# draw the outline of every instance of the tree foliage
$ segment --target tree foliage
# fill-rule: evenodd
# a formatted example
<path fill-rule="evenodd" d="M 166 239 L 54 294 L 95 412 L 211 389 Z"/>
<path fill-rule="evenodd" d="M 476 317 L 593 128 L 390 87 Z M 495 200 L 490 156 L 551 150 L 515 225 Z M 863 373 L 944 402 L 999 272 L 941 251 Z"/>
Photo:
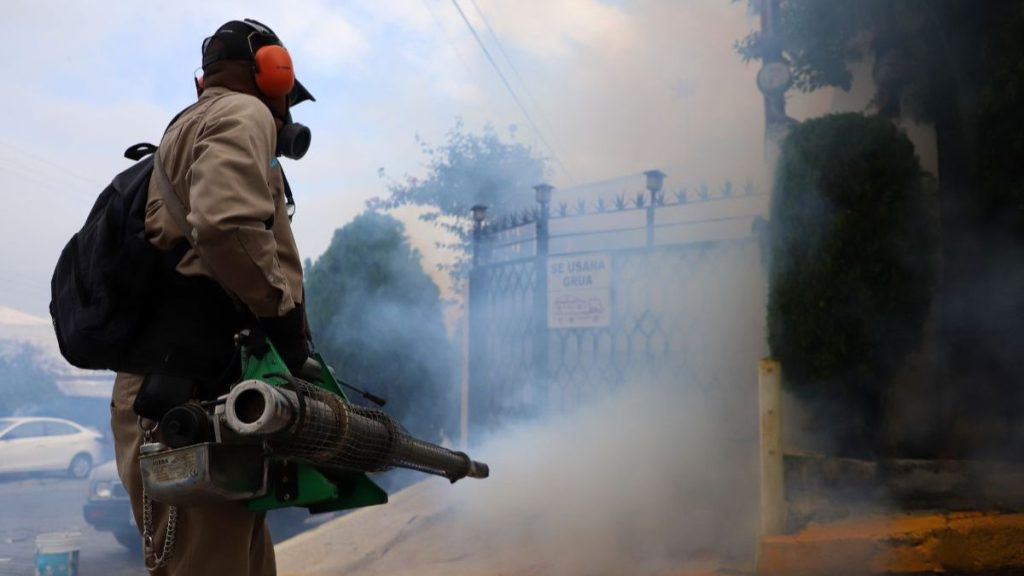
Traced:
<path fill-rule="evenodd" d="M 811 0 L 783 0 L 780 4 L 780 39 L 784 57 L 792 72 L 795 86 L 804 92 L 831 86 L 850 89 L 852 77 L 847 64 L 859 60 L 865 55 L 857 41 L 871 22 L 871 16 L 885 0 L 866 0 L 854 2 L 842 2 Z M 736 42 L 735 46 L 744 61 L 759 59 L 766 48 L 765 39 L 759 31 L 753 31 L 744 38 Z M 760 13 L 760 0 L 750 0 L 752 11 Z"/>
<path fill-rule="evenodd" d="M 60 396 L 56 383 L 55 375 L 41 364 L 39 351 L 26 344 L 19 344 L 4 349 L 0 355 L 0 416 L 33 409 L 45 404 L 51 403 Z"/>
<path fill-rule="evenodd" d="M 420 255 L 409 243 L 402 224 L 394 218 L 371 211 L 364 213 L 336 232 L 328 249 L 308 270 L 306 278 L 307 300 L 311 326 L 317 347 L 342 380 L 370 390 L 388 399 L 386 409 L 413 433 L 432 440 L 453 436 L 456 408 L 453 352 L 446 336 L 438 288 L 421 268 Z"/>
<path fill-rule="evenodd" d="M 822 386 L 854 387 L 860 390 L 878 390 L 886 385 L 906 355 L 918 344 L 932 294 L 934 248 L 922 173 L 911 142 L 886 119 L 844 113 L 811 120 L 793 129 L 783 144 L 773 195 L 771 226 L 771 259 L 768 313 L 768 336 L 772 354 L 784 363 L 788 382 L 805 391 Z"/>
<path fill-rule="evenodd" d="M 447 142 L 436 147 L 416 136 L 426 160 L 426 177 L 407 176 L 401 180 L 391 180 L 388 185 L 389 197 L 371 201 L 369 205 L 374 209 L 389 209 L 401 206 L 416 206 L 425 210 L 421 217 L 458 237 L 458 243 L 447 247 L 460 251 L 464 256 L 454 268 L 456 272 L 462 269 L 470 235 L 467 221 L 475 204 L 487 206 L 490 214 L 501 214 L 533 203 L 533 186 L 543 181 L 545 169 L 544 161 L 527 145 L 515 141 L 513 131 L 508 139 L 504 139 L 489 125 L 479 135 L 466 132 L 462 122 L 458 120 L 447 136 Z M 381 177 L 387 177 L 382 168 Z"/>
<path fill-rule="evenodd" d="M 1015 232 L 1019 238 L 1024 238 L 1024 175 L 1021 160 L 1024 156 L 1024 34 L 1024 4 L 1017 3 L 997 32 L 988 37 L 985 45 L 990 58 L 990 68 L 979 94 L 979 181 L 985 194 L 981 200 L 981 212 L 985 220 L 999 222 Z"/>
<path fill-rule="evenodd" d="M 935 422 L 962 418 L 991 426 L 994 421 L 1014 422 L 1024 404 L 1024 393 L 1011 376 L 1024 370 L 1024 359 L 1009 342 L 1024 329 L 1024 276 L 1016 272 L 1024 255 L 1024 140 L 1024 46 L 1020 32 L 1024 22 L 1024 6 L 1018 0 L 866 0 L 853 2 L 822 0 L 778 0 L 780 23 L 778 45 L 794 73 L 797 89 L 808 91 L 828 86 L 850 88 L 850 65 L 869 56 L 876 91 L 872 108 L 885 117 L 921 120 L 933 125 L 938 163 L 938 216 L 941 220 L 941 294 L 936 311 L 938 343 L 924 361 L 943 376 L 930 382 L 940 396 L 954 399 L 934 403 Z M 1024 433 L 1014 442 L 1001 433 L 961 440 L 945 430 L 975 428 L 973 422 L 934 430 L 933 447 L 982 442 L 968 450 L 972 456 L 998 446 L 1024 446 Z M 744 59 L 759 58 L 766 46 L 756 31 L 736 44 Z M 956 410 L 940 407 L 948 401 Z"/>
<path fill-rule="evenodd" d="M 873 75 L 878 89 L 879 105 L 899 105 L 899 101 L 912 102 L 916 116 L 932 119 L 943 102 L 960 97 L 950 81 L 962 84 L 959 88 L 969 90 L 984 71 L 981 61 L 985 58 L 983 47 L 988 36 L 1004 20 L 1010 3 L 1005 1 L 977 2 L 970 0 L 859 0 L 855 2 L 837 2 L 829 0 L 779 0 L 779 34 L 775 40 L 793 74 L 795 88 L 810 92 L 827 86 L 850 90 L 852 77 L 849 66 L 870 54 L 874 60 Z M 760 58 L 768 40 L 758 31 L 754 31 L 735 43 L 736 49 L 745 61 Z M 751 0 L 752 10 L 759 12 L 761 1 Z"/>
<path fill-rule="evenodd" d="M 872 76 L 877 88 L 874 105 L 884 115 L 913 117 L 936 123 L 941 169 L 947 175 L 944 194 L 956 202 L 945 217 L 981 216 L 983 223 L 1004 222 L 1024 236 L 1024 196 L 1021 164 L 1017 160 L 1024 148 L 1020 134 L 1024 133 L 1024 43 L 1019 32 L 1024 22 L 1024 7 L 1017 1 L 929 0 L 859 0 L 851 3 L 826 0 L 779 0 L 779 47 L 793 74 L 795 88 L 806 92 L 829 86 L 849 90 L 853 78 L 849 67 L 870 54 L 873 60 Z M 744 61 L 761 58 L 767 40 L 756 30 L 735 44 Z M 757 12 L 761 1 L 751 1 L 752 8 Z"/>

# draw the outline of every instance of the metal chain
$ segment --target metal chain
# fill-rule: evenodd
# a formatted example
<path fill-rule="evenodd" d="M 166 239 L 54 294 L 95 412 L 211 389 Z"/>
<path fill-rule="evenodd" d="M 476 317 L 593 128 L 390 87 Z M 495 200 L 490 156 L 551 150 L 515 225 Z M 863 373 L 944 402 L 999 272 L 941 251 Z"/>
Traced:
<path fill-rule="evenodd" d="M 178 511 L 176 506 L 170 506 L 165 536 L 161 554 L 157 556 L 154 550 L 154 538 L 152 522 L 152 501 L 149 497 L 143 481 L 142 486 L 143 514 L 143 537 L 145 564 L 148 571 L 153 572 L 167 565 L 173 556 L 175 544 L 177 516 Z M 144 430 L 144 437 L 147 444 L 151 439 L 153 430 Z"/>

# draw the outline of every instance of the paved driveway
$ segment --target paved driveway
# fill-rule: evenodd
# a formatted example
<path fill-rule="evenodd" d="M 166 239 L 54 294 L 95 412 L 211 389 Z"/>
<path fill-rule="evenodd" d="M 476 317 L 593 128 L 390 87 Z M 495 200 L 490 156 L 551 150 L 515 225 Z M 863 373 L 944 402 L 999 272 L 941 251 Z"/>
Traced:
<path fill-rule="evenodd" d="M 79 576 L 143 576 L 147 574 L 141 563 L 141 558 L 137 558 L 116 542 L 112 534 L 94 531 L 83 519 L 82 510 L 88 487 L 88 481 L 49 476 L 2 475 L 0 479 L 0 576 L 25 576 L 33 573 L 35 554 L 35 537 L 40 533 L 72 531 L 81 533 Z"/>

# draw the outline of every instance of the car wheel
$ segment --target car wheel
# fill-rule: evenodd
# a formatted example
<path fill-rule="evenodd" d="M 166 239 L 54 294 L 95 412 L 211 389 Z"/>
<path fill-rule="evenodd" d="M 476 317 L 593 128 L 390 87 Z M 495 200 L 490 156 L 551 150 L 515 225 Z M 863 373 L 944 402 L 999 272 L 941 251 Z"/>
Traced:
<path fill-rule="evenodd" d="M 92 458 L 87 454 L 83 453 L 75 456 L 72 460 L 68 468 L 68 475 L 74 478 L 84 478 L 88 476 L 92 466 Z"/>
<path fill-rule="evenodd" d="M 125 528 L 113 532 L 113 534 L 118 543 L 133 553 L 141 553 L 142 547 L 142 540 L 140 535 L 137 530 Z"/>

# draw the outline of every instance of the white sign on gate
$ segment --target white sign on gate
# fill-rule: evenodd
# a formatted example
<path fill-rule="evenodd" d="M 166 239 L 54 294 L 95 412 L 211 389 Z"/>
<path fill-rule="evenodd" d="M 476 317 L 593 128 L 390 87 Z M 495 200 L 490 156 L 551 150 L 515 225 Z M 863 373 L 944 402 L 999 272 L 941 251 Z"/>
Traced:
<path fill-rule="evenodd" d="M 592 253 L 583 255 L 549 257 L 547 262 L 548 270 L 548 328 L 605 327 L 610 324 L 611 302 L 611 259 L 607 253 Z"/>

